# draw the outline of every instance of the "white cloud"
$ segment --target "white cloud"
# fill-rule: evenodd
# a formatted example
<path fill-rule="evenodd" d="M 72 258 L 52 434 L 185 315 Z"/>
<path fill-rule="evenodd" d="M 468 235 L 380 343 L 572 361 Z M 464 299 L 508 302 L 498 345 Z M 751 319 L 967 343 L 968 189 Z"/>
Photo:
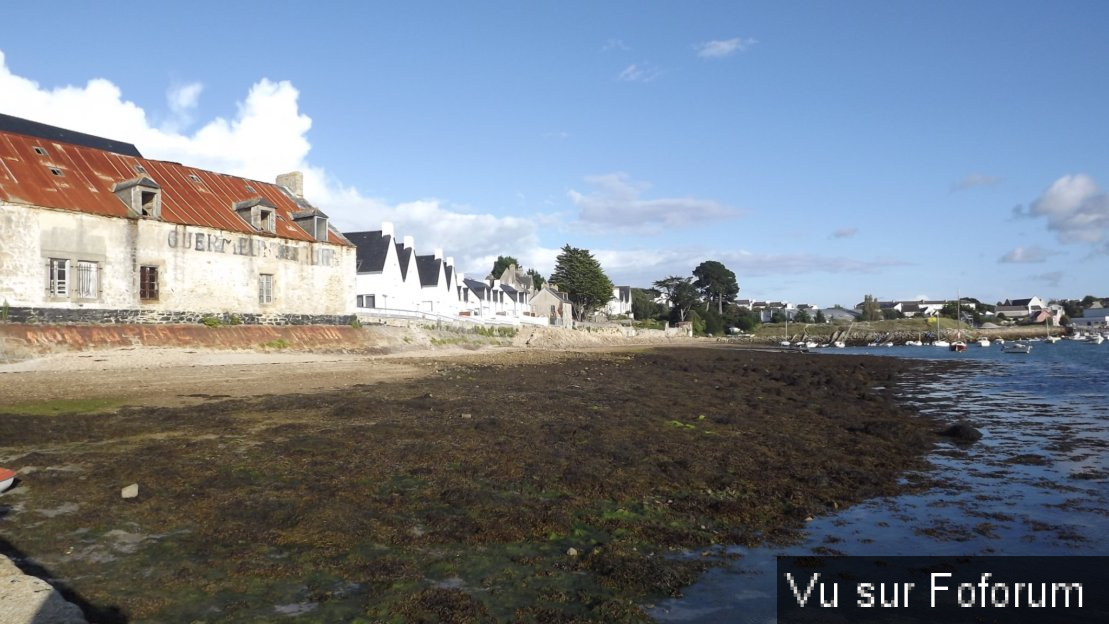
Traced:
<path fill-rule="evenodd" d="M 726 40 L 713 40 L 696 44 L 692 47 L 697 51 L 697 56 L 707 59 L 717 59 L 726 57 L 738 52 L 745 51 L 757 43 L 757 40 L 752 38 L 740 38 L 738 37 Z"/>
<path fill-rule="evenodd" d="M 442 247 L 446 256 L 454 256 L 459 270 L 478 270 L 483 278 L 493 262 L 483 267 L 485 257 L 508 253 L 535 267 L 541 260 L 553 266 L 554 252 L 538 247 L 538 223 L 520 218 L 477 214 L 462 207 L 450 207 L 435 199 L 394 204 L 363 195 L 355 187 L 346 185 L 309 161 L 311 119 L 298 108 L 299 91 L 288 81 L 275 82 L 264 78 L 252 85 L 231 119 L 219 117 L 204 122 L 191 134 L 178 131 L 173 123 L 160 127 L 151 126 L 146 110 L 123 98 L 119 88 L 105 78 L 90 79 L 86 85 L 46 88 L 31 80 L 11 74 L 0 51 L 0 109 L 7 114 L 134 144 L 148 158 L 181 162 L 189 166 L 271 182 L 279 174 L 296 170 L 304 172 L 306 197 L 331 217 L 334 224 L 344 231 L 379 229 L 383 220 L 394 222 L 398 235 L 412 235 L 416 240 L 416 252 L 423 255 Z M 172 115 L 192 114 L 202 91 L 200 82 L 167 88 L 167 102 Z"/>
<path fill-rule="evenodd" d="M 606 52 L 611 50 L 628 51 L 631 49 L 622 39 L 609 39 L 601 48 L 601 52 Z"/>
<path fill-rule="evenodd" d="M 838 239 L 847 238 L 852 238 L 858 233 L 858 229 L 853 227 L 848 228 L 841 228 L 834 231 L 830 237 Z"/>
<path fill-rule="evenodd" d="M 646 64 L 631 64 L 619 73 L 616 78 L 618 81 L 629 82 L 650 82 L 659 77 L 662 73 L 660 69 Z"/>
<path fill-rule="evenodd" d="M 1038 218 L 1045 217 L 1048 229 L 1056 233 L 1058 240 L 1063 243 L 1089 244 L 1098 253 L 1109 253 L 1109 196 L 1097 186 L 1093 179 L 1084 174 L 1065 175 L 1058 179 L 1026 209 L 1019 206 L 1013 210 L 1019 216 Z"/>
<path fill-rule="evenodd" d="M 1041 263 L 1046 261 L 1048 257 L 1057 253 L 1037 246 L 1032 247 L 1017 247 L 1002 256 L 998 261 L 1002 263 Z"/>
<path fill-rule="evenodd" d="M 188 84 L 174 84 L 165 94 L 165 101 L 170 104 L 170 110 L 175 114 L 186 114 L 192 111 L 201 100 L 201 94 L 204 90 L 204 85 L 199 82 L 191 82 Z"/>
<path fill-rule="evenodd" d="M 622 230 L 656 234 L 666 228 L 687 225 L 698 222 L 722 220 L 738 216 L 739 212 L 717 201 L 686 197 L 645 199 L 641 197 L 650 187 L 649 183 L 632 180 L 627 174 L 618 172 L 604 175 L 590 176 L 585 179 L 594 189 L 587 195 L 572 189 L 567 194 L 580 211 L 580 220 L 587 223 L 611 226 Z"/>
<path fill-rule="evenodd" d="M 961 191 L 984 186 L 991 186 L 999 184 L 1004 179 L 998 176 L 994 176 L 978 173 L 972 173 L 952 185 L 950 190 L 953 192 Z"/>

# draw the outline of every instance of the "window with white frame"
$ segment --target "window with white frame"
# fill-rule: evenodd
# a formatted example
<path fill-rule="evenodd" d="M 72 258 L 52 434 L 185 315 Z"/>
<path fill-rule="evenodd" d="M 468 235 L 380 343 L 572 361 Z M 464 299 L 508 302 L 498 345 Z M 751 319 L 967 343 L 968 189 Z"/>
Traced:
<path fill-rule="evenodd" d="M 64 297 L 69 295 L 69 259 L 50 258 L 47 266 L 48 274 L 48 293 L 52 296 Z"/>
<path fill-rule="evenodd" d="M 98 285 L 99 277 L 99 266 L 97 262 L 79 260 L 76 264 L 74 293 L 78 298 L 87 299 L 94 299 L 98 297 L 99 293 Z"/>
<path fill-rule="evenodd" d="M 259 304 L 271 304 L 273 301 L 273 274 L 259 274 Z"/>

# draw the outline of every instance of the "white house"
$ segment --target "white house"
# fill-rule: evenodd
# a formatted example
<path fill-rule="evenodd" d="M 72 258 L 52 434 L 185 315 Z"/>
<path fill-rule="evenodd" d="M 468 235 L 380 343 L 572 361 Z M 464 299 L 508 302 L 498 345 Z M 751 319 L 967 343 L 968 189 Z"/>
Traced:
<path fill-rule="evenodd" d="M 632 299 L 630 286 L 614 286 L 612 298 L 606 305 L 603 312 L 610 317 L 621 316 L 631 316 L 632 312 Z"/>
<path fill-rule="evenodd" d="M 300 323 L 349 322 L 349 300 L 354 287 L 356 250 L 303 195 L 302 175 L 293 172 L 268 183 L 142 157 L 136 146 L 0 114 L 0 301 L 6 302 L 9 320 L 56 322 L 194 322 L 206 316 L 234 316 L 246 323 Z"/>
<path fill-rule="evenodd" d="M 999 315 L 1004 314 L 1007 319 L 1014 320 L 1022 320 L 1029 319 L 1047 308 L 1046 302 L 1037 296 L 1030 297 L 1032 298 L 1007 300 L 1004 302 L 1000 302 L 996 305 L 995 314 Z"/>
<path fill-rule="evenodd" d="M 1069 319 L 1073 328 L 1086 330 L 1096 330 L 1109 328 L 1109 308 L 1088 308 L 1083 311 L 1083 316 Z"/>

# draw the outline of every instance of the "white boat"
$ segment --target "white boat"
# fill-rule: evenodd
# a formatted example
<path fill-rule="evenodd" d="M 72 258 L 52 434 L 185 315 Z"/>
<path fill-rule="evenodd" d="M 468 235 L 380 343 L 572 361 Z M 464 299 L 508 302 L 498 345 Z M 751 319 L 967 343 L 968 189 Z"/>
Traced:
<path fill-rule="evenodd" d="M 991 346 L 991 344 L 988 338 L 980 338 L 977 340 L 977 344 L 982 347 L 987 347 Z"/>
<path fill-rule="evenodd" d="M 905 342 L 905 346 L 923 346 L 923 342 L 919 340 L 910 340 Z"/>
<path fill-rule="evenodd" d="M 4 492 L 13 485 L 16 475 L 14 471 L 0 467 L 0 492 Z"/>
<path fill-rule="evenodd" d="M 845 348 L 846 346 L 845 342 L 843 341 L 835 341 L 832 345 L 836 348 Z"/>
<path fill-rule="evenodd" d="M 994 344 L 996 344 L 1000 345 L 1004 345 L 1006 342 L 1003 338 L 997 338 L 993 340 Z"/>
<path fill-rule="evenodd" d="M 1104 340 L 1101 334 L 1094 334 L 1088 338 L 1088 342 L 1095 344 L 1101 344 Z"/>
<path fill-rule="evenodd" d="M 931 343 L 933 347 L 950 348 L 951 343 L 945 340 L 936 340 Z"/>
<path fill-rule="evenodd" d="M 1030 354 L 1032 347 L 1031 345 L 1017 342 L 1003 346 L 1002 351 L 1003 353 L 1018 354 Z"/>

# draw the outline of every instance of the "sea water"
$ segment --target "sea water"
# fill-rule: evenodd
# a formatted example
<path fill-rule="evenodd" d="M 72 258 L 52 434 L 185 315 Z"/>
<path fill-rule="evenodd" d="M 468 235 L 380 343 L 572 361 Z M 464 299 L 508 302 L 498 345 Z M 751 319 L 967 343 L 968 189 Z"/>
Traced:
<path fill-rule="evenodd" d="M 961 354 L 937 347 L 878 347 L 818 350 L 822 354 L 872 354 L 876 356 L 956 360 L 970 364 L 952 371 L 927 372 L 900 381 L 898 398 L 923 414 L 948 422 L 970 420 L 984 435 L 980 441 L 966 447 L 942 441 L 928 457 L 934 469 L 922 475 L 935 483 L 924 492 L 872 500 L 809 522 L 802 543 L 783 547 L 733 548 L 740 558 L 724 568 L 712 570 L 677 599 L 663 601 L 649 608 L 651 616 L 661 622 L 724 622 L 763 623 L 775 621 L 776 555 L 834 554 L 876 556 L 931 555 L 1109 555 L 1109 345 L 1065 340 L 1056 343 L 1032 342 L 1031 354 L 1005 354 L 999 346 L 981 347 L 973 343 Z"/>

